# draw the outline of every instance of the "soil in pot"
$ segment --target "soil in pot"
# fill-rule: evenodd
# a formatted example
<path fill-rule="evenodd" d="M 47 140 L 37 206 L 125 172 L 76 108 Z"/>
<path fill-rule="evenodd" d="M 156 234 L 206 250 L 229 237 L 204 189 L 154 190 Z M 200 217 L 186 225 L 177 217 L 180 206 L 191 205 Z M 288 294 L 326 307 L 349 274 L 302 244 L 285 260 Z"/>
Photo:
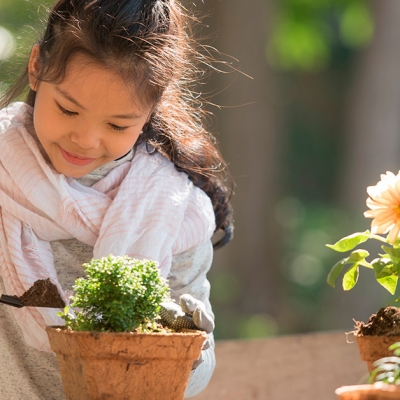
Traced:
<path fill-rule="evenodd" d="M 362 360 L 366 361 L 369 372 L 374 368 L 373 363 L 380 358 L 391 356 L 392 352 L 388 349 L 390 345 L 396 342 L 400 342 L 400 308 L 391 306 L 385 308 L 381 308 L 376 314 L 371 315 L 367 323 L 356 321 L 354 334 L 356 338 Z"/>
<path fill-rule="evenodd" d="M 367 323 L 356 321 L 356 334 L 362 336 L 400 336 L 400 308 L 391 306 L 385 308 L 381 308 L 376 314 L 372 314 Z"/>

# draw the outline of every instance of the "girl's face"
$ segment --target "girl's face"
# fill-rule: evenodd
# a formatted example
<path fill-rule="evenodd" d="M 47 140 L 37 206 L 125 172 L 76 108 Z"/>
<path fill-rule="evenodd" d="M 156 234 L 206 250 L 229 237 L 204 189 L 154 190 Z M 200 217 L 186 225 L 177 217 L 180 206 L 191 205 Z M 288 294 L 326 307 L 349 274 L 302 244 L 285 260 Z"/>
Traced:
<path fill-rule="evenodd" d="M 83 56 L 77 56 L 72 58 L 67 68 L 65 77 L 61 83 L 40 82 L 35 79 L 39 72 L 38 55 L 39 47 L 35 46 L 32 52 L 29 67 L 29 71 L 31 87 L 37 92 L 34 107 L 33 120 L 36 133 L 54 168 L 60 173 L 73 178 L 78 178 L 84 176 L 98 167 L 123 156 L 133 147 L 150 115 L 150 108 L 143 108 L 136 96 L 132 96 L 132 91 L 118 75 L 95 64 Z"/>

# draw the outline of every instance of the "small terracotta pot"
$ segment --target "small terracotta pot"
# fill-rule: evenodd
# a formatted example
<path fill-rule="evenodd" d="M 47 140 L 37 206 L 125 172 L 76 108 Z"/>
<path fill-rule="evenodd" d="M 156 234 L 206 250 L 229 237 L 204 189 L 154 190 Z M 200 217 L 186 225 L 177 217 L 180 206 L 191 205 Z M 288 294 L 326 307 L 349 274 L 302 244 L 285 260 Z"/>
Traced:
<path fill-rule="evenodd" d="M 360 356 L 363 361 L 366 361 L 369 372 L 370 372 L 374 369 L 373 364 L 376 361 L 381 358 L 391 356 L 394 354 L 388 349 L 390 345 L 396 342 L 400 342 L 400 336 L 361 336 L 355 335 L 356 340 L 358 345 Z"/>
<path fill-rule="evenodd" d="M 205 333 L 200 331 L 193 331 L 189 333 L 142 333 L 78 332 L 66 330 L 61 327 L 47 327 L 47 332 L 52 350 L 56 353 L 62 379 L 66 400 L 92 400 L 99 399 L 126 400 L 130 399 L 141 400 L 178 400 L 183 399 L 193 363 L 200 356 L 203 343 L 207 337 Z"/>
<path fill-rule="evenodd" d="M 338 388 L 335 392 L 340 400 L 396 400 L 400 399 L 400 388 L 396 385 L 390 385 L 379 382 L 378 383 L 362 385 L 345 386 Z"/>

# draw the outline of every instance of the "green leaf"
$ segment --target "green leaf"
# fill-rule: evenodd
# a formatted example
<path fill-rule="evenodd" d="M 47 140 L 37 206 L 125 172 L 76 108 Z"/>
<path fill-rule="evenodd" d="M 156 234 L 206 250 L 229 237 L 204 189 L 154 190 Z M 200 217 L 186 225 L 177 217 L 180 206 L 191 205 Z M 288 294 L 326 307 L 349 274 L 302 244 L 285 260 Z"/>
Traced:
<path fill-rule="evenodd" d="M 57 312 L 57 316 L 61 317 L 68 316 L 69 312 L 69 306 L 65 306 L 63 309 L 63 311 L 61 311 Z"/>
<path fill-rule="evenodd" d="M 329 273 L 327 278 L 327 282 L 330 286 L 335 287 L 335 281 L 342 271 L 344 267 L 348 262 L 348 257 L 346 257 L 335 264 L 331 269 Z"/>
<path fill-rule="evenodd" d="M 365 258 L 369 256 L 369 252 L 365 250 L 361 249 L 357 249 L 352 252 L 349 257 L 349 262 L 354 262 L 352 263 L 360 262 L 365 260 Z"/>
<path fill-rule="evenodd" d="M 377 279 L 388 275 L 388 270 L 387 268 L 392 266 L 393 265 L 390 259 L 383 258 L 379 258 L 372 261 L 372 266 L 374 270 L 376 278 Z"/>
<path fill-rule="evenodd" d="M 397 287 L 398 277 L 394 275 L 388 275 L 388 276 L 377 278 L 377 281 L 387 290 L 393 295 L 395 294 L 396 288 Z"/>
<path fill-rule="evenodd" d="M 335 287 L 335 282 L 338 277 L 346 264 L 353 264 L 352 268 L 358 267 L 359 263 L 364 262 L 365 258 L 369 256 L 369 252 L 365 250 L 361 249 L 357 249 L 352 252 L 349 257 L 344 258 L 335 264 L 331 269 L 327 277 L 327 281 L 330 286 Z M 357 279 L 358 277 L 358 268 L 357 270 Z M 344 290 L 350 290 L 349 288 Z M 353 287 L 355 283 L 351 286 Z"/>
<path fill-rule="evenodd" d="M 362 243 L 367 241 L 370 237 L 370 232 L 371 231 L 367 230 L 364 232 L 358 232 L 345 237 L 341 239 L 333 245 L 326 244 L 327 247 L 338 252 L 344 252 L 349 251 L 356 247 L 358 245 Z"/>
<path fill-rule="evenodd" d="M 396 259 L 400 259 L 400 248 L 395 248 L 386 246 L 382 246 L 382 248 L 391 258 Z"/>
<path fill-rule="evenodd" d="M 359 274 L 359 270 L 358 263 L 356 263 L 348 269 L 344 275 L 342 283 L 344 291 L 345 290 L 346 291 L 350 290 L 354 287 L 357 282 Z"/>
<path fill-rule="evenodd" d="M 393 265 L 392 261 L 389 259 L 384 259 L 380 258 L 373 261 L 372 265 L 374 269 L 375 275 L 376 280 L 387 290 L 393 295 L 395 293 L 397 285 L 398 277 L 396 274 L 397 266 Z"/>

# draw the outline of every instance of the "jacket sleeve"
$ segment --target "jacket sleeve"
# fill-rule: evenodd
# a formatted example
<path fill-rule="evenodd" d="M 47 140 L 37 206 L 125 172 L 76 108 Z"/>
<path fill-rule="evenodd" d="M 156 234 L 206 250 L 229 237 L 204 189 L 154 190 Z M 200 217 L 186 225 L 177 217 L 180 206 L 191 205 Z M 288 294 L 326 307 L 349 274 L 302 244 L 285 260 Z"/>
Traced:
<path fill-rule="evenodd" d="M 183 294 L 189 294 L 204 303 L 208 314 L 214 317 L 209 299 L 210 291 L 210 285 L 206 275 L 211 266 L 213 255 L 213 248 L 210 240 L 204 243 L 179 254 L 173 256 L 172 264 L 170 273 L 168 277 L 168 281 L 171 291 L 171 297 L 179 303 L 179 297 Z M 207 350 L 204 350 L 202 355 L 204 360 L 191 374 L 186 391 L 185 398 L 189 398 L 198 394 L 206 387 L 210 380 L 215 367 L 214 338 L 212 333 L 209 334 L 210 346 Z"/>

